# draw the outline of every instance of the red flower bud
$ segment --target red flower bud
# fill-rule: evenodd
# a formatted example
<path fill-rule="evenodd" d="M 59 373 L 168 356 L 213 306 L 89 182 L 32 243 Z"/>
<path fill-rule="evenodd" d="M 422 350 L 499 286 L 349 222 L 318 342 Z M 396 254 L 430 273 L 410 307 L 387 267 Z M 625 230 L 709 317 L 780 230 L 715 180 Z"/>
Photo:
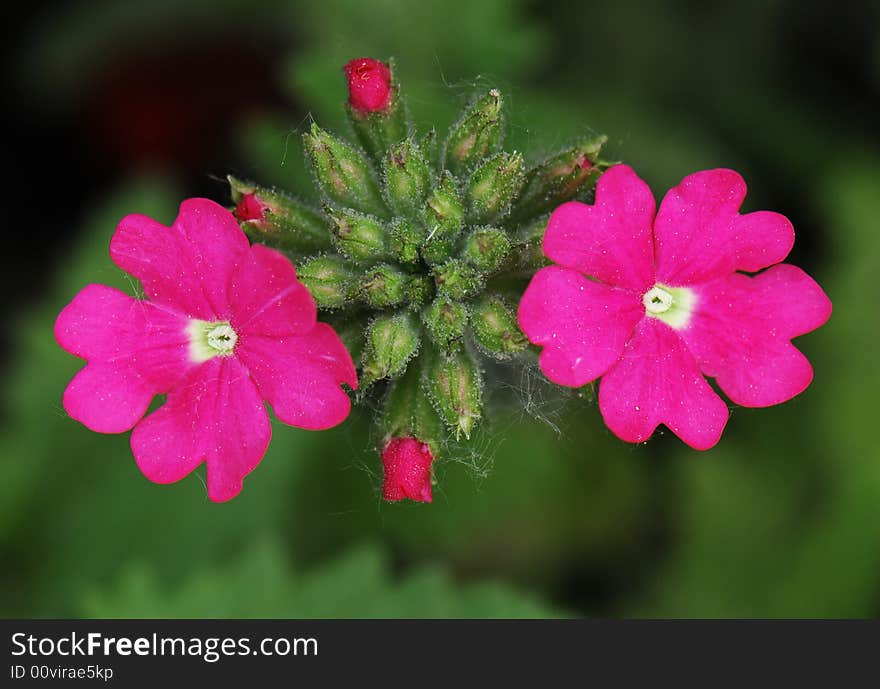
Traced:
<path fill-rule="evenodd" d="M 344 68 L 349 87 L 349 101 L 353 109 L 363 115 L 375 112 L 383 111 L 389 106 L 392 95 L 391 73 L 389 67 L 385 63 L 369 58 L 358 58 L 347 63 Z"/>
<path fill-rule="evenodd" d="M 240 222 L 261 220 L 264 219 L 266 210 L 268 209 L 268 205 L 259 199 L 255 193 L 247 193 L 242 195 L 234 211 L 234 215 Z"/>
<path fill-rule="evenodd" d="M 391 438 L 382 454 L 384 470 L 383 498 L 388 501 L 396 501 L 407 499 L 422 502 L 432 502 L 431 465 L 434 458 L 428 445 L 413 437 Z"/>

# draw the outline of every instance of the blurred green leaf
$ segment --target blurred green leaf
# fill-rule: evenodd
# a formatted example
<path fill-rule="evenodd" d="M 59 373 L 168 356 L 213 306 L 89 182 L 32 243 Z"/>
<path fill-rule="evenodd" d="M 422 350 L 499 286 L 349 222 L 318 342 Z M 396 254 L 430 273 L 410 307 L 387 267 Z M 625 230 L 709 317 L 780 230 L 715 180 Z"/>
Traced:
<path fill-rule="evenodd" d="M 110 587 L 89 592 L 82 601 L 80 614 L 87 617 L 283 618 L 365 618 L 386 617 L 471 618 L 475 617 L 514 618 L 556 617 L 564 614 L 559 610 L 501 583 L 457 585 L 442 567 L 424 567 L 399 579 L 391 575 L 387 560 L 376 547 L 360 546 L 304 574 L 292 572 L 277 544 L 265 543 L 245 551 L 232 561 L 177 578 L 171 586 L 162 586 L 154 570 L 144 565 L 128 567 Z"/>

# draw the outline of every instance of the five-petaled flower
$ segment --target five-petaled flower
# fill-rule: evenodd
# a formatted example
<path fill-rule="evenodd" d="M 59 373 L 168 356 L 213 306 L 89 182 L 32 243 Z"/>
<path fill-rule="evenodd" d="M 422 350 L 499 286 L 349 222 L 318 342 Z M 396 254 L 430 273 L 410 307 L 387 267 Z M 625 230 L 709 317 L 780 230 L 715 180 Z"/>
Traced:
<path fill-rule="evenodd" d="M 344 67 L 349 89 L 349 102 L 353 109 L 362 115 L 383 111 L 389 106 L 392 96 L 391 72 L 387 64 L 371 58 L 359 58 L 349 61 Z"/>
<path fill-rule="evenodd" d="M 794 228 L 783 215 L 766 211 L 738 214 L 747 190 L 742 177 L 732 170 L 718 169 L 694 173 L 668 192 L 655 216 L 655 202 L 647 185 L 626 165 L 616 165 L 600 177 L 593 206 L 571 201 L 553 211 L 543 241 L 544 254 L 557 265 L 541 269 L 533 278 L 519 306 L 519 323 L 530 340 L 543 348 L 539 364 L 550 381 L 577 388 L 600 377 L 599 404 L 604 421 L 615 434 L 628 442 L 644 442 L 662 422 L 691 447 L 705 450 L 717 444 L 728 418 L 728 407 L 702 376 L 712 377 L 734 403 L 749 407 L 764 407 L 785 402 L 805 390 L 814 376 L 810 363 L 790 340 L 820 327 L 831 315 L 831 302 L 817 283 L 796 266 L 782 263 L 794 244 Z"/>
<path fill-rule="evenodd" d="M 325 429 L 339 424 L 349 413 L 351 400 L 339 384 L 358 385 L 350 355 L 330 326 L 317 322 L 315 303 L 308 291 L 298 282 L 292 264 L 282 254 L 259 245 L 251 246 L 230 212 L 210 200 L 192 198 L 182 203 L 179 215 L 170 228 L 142 215 L 129 215 L 121 221 L 111 241 L 110 254 L 116 265 L 140 280 L 147 299 L 136 299 L 105 285 L 88 285 L 60 313 L 55 326 L 55 338 L 64 349 L 88 361 L 65 389 L 63 405 L 70 415 L 94 431 L 116 434 L 134 428 L 130 443 L 138 466 L 149 479 L 161 484 L 178 481 L 206 461 L 208 495 L 212 501 L 228 501 L 241 491 L 243 478 L 260 463 L 272 435 L 265 400 L 281 421 L 305 429 Z M 166 403 L 142 420 L 155 395 L 167 393 Z"/>
<path fill-rule="evenodd" d="M 387 501 L 397 501 L 407 499 L 420 502 L 432 502 L 431 466 L 433 461 L 433 456 L 429 446 L 415 437 L 396 437 L 389 440 L 382 453 L 384 475 L 383 486 L 383 498 Z"/>

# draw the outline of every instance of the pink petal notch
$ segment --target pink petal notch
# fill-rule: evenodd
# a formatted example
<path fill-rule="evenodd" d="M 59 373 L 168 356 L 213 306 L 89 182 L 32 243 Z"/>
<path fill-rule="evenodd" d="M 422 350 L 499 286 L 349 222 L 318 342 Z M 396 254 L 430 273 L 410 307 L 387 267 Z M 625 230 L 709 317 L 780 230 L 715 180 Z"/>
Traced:
<path fill-rule="evenodd" d="M 758 211 L 739 216 L 733 223 L 733 241 L 736 253 L 736 269 L 748 272 L 756 272 L 782 261 L 787 257 L 794 245 L 795 235 L 792 223 L 783 215 L 770 211 Z"/>
<path fill-rule="evenodd" d="M 661 203 L 654 225 L 655 258 L 658 281 L 671 286 L 691 285 L 733 272 L 736 267 L 736 255 L 733 243 L 733 226 L 739 216 L 738 211 L 746 194 L 746 186 L 741 176 L 732 170 L 717 169 L 692 174 L 684 178 L 680 184 L 669 191 Z"/>
<path fill-rule="evenodd" d="M 351 405 L 350 398 L 340 386 L 343 382 L 353 389 L 357 388 L 357 379 L 353 361 L 338 336 L 328 324 L 318 323 L 308 334 L 277 339 L 253 335 L 243 337 L 238 355 L 248 367 L 264 399 L 268 401 L 279 420 L 294 426 L 311 430 L 324 430 L 338 425 L 349 415 Z"/>
<path fill-rule="evenodd" d="M 128 215 L 121 221 L 111 241 L 111 257 L 118 266 L 140 280 L 147 298 L 187 316 L 209 321 L 229 318 L 228 288 L 233 272 L 248 248 L 247 240 L 231 213 L 219 205 L 206 199 L 189 199 L 181 204 L 179 215 L 170 228 L 142 215 Z"/>
<path fill-rule="evenodd" d="M 753 277 L 734 274 L 699 287 L 700 303 L 691 326 L 681 334 L 699 362 L 704 374 L 716 378 L 719 386 L 735 403 L 749 407 L 764 407 L 782 403 L 803 392 L 813 379 L 813 370 L 806 357 L 791 344 L 792 338 L 808 333 L 824 324 L 831 315 L 831 302 L 816 282 L 800 269 L 791 265 L 779 264 Z"/>
<path fill-rule="evenodd" d="M 271 434 L 267 412 L 257 391 L 246 370 L 235 358 L 218 357 L 193 370 L 183 383 L 168 395 L 166 403 L 137 426 L 132 434 L 131 445 L 137 464 L 146 477 L 157 483 L 169 483 L 179 481 L 205 460 L 207 464 L 208 497 L 213 501 L 220 502 L 233 498 L 241 491 L 243 478 L 259 464 L 268 446 Z"/>
<path fill-rule="evenodd" d="M 130 430 L 144 414 L 154 396 L 170 389 L 188 368 L 188 344 L 185 319 L 157 308 L 148 302 L 136 300 L 115 289 L 101 285 L 89 285 L 59 314 L 54 329 L 56 340 L 67 351 L 87 360 L 89 364 L 77 374 L 64 392 L 63 403 L 68 414 L 92 430 L 105 433 L 118 433 Z"/>
<path fill-rule="evenodd" d="M 647 185 L 627 165 L 615 165 L 605 172 L 598 182 L 593 206 L 574 201 L 562 204 L 551 215 L 543 241 L 544 254 L 557 264 L 611 285 L 630 289 L 641 293 L 652 285 L 654 280 L 652 235 L 651 230 L 654 217 L 655 201 Z"/>
<path fill-rule="evenodd" d="M 661 422 L 693 449 L 704 450 L 713 447 L 719 440 L 728 418 L 727 406 L 703 378 L 693 357 L 678 334 L 661 322 L 647 318 L 641 321 L 619 362 L 602 378 L 599 395 L 600 410 L 608 427 L 623 440 L 635 443 L 646 441 Z"/>

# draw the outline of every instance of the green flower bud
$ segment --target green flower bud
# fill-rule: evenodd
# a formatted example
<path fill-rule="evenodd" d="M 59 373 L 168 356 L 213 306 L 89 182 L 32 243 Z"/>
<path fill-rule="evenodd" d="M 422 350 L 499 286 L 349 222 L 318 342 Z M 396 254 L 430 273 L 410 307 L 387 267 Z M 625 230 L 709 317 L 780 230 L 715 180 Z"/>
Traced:
<path fill-rule="evenodd" d="M 232 198 L 236 206 L 234 213 L 246 233 L 253 241 L 277 248 L 300 252 L 314 251 L 329 248 L 330 240 L 326 221 L 318 211 L 287 195 L 273 190 L 242 181 L 229 174 L 228 179 Z"/>
<path fill-rule="evenodd" d="M 427 232 L 422 250 L 422 257 L 430 264 L 440 263 L 450 257 L 455 248 L 455 241 L 463 228 L 464 209 L 457 190 L 454 177 L 447 171 L 428 198 L 424 212 L 424 222 Z"/>
<path fill-rule="evenodd" d="M 414 276 L 390 265 L 383 264 L 369 270 L 361 279 L 359 291 L 362 298 L 371 306 L 378 308 L 382 308 L 399 304 L 405 301 L 419 300 L 425 290 L 421 287 L 421 283 L 427 283 L 427 278 L 420 276 Z"/>
<path fill-rule="evenodd" d="M 442 263 L 450 258 L 455 253 L 456 243 L 454 239 L 440 235 L 431 235 L 429 234 L 421 250 L 421 255 L 425 262 L 431 265 L 436 265 Z"/>
<path fill-rule="evenodd" d="M 390 227 L 389 248 L 391 255 L 401 263 L 412 265 L 417 265 L 420 259 L 419 249 L 424 239 L 424 229 L 420 224 L 403 218 L 396 218 Z"/>
<path fill-rule="evenodd" d="M 354 275 L 343 257 L 336 255 L 328 255 L 314 258 L 297 267 L 297 276 L 300 282 L 304 284 L 312 295 L 319 308 L 333 308 L 343 306 L 348 298 L 354 279 Z"/>
<path fill-rule="evenodd" d="M 361 390 L 375 382 L 385 377 L 396 378 L 406 370 L 408 363 L 417 353 L 420 346 L 419 326 L 416 316 L 406 312 L 378 317 L 368 326 L 366 347 L 362 360 Z"/>
<path fill-rule="evenodd" d="M 448 356 L 437 354 L 433 357 L 425 378 L 426 388 L 440 416 L 457 437 L 463 433 L 468 439 L 474 425 L 481 416 L 482 380 L 479 371 L 467 350 L 461 349 Z"/>
<path fill-rule="evenodd" d="M 333 327 L 354 361 L 358 361 L 362 356 L 365 345 L 365 333 L 368 323 L 368 317 L 364 315 L 354 315 L 348 310 L 334 314 L 322 314 L 321 318 Z"/>
<path fill-rule="evenodd" d="M 468 107 L 457 122 L 452 127 L 445 146 L 445 159 L 446 167 L 456 174 L 464 172 L 486 157 L 499 150 L 503 139 L 502 97 L 498 89 L 492 89 Z"/>
<path fill-rule="evenodd" d="M 422 314 L 422 320 L 431 339 L 443 352 L 449 351 L 453 345 L 461 340 L 468 321 L 468 311 L 466 306 L 442 296 L 436 298 Z"/>
<path fill-rule="evenodd" d="M 372 216 L 356 212 L 349 209 L 343 209 L 336 211 L 328 207 L 327 211 L 331 218 L 333 225 L 331 230 L 334 241 L 339 251 L 357 263 L 368 264 L 389 256 L 387 244 L 388 231 L 383 223 Z"/>
<path fill-rule="evenodd" d="M 512 273 L 525 273 L 530 276 L 539 269 L 549 264 L 549 261 L 543 253 L 543 239 L 548 221 L 548 217 L 542 217 L 520 228 L 516 233 L 514 239 L 514 245 L 510 262 Z"/>
<path fill-rule="evenodd" d="M 363 153 L 344 141 L 335 137 L 313 124 L 309 133 L 304 135 L 305 149 L 317 182 L 328 201 L 332 205 L 352 208 L 359 211 L 385 217 L 389 214 L 382 198 L 373 168 Z"/>
<path fill-rule="evenodd" d="M 388 204 L 395 214 L 417 219 L 431 185 L 432 179 L 431 171 L 426 160 L 416 144 L 410 138 L 393 145 L 384 159 L 385 190 Z"/>
<path fill-rule="evenodd" d="M 599 170 L 596 161 L 598 155 L 607 138 L 601 136 L 588 139 L 571 148 L 549 158 L 526 173 L 522 189 L 517 199 L 512 213 L 515 218 L 523 219 L 537 216 L 548 212 L 590 186 L 598 178 Z"/>
<path fill-rule="evenodd" d="M 468 181 L 466 192 L 467 217 L 470 222 L 476 224 L 489 223 L 505 216 L 509 211 L 511 203 L 521 186 L 523 173 L 523 159 L 520 153 L 500 153 L 490 158 L 475 169 Z"/>
<path fill-rule="evenodd" d="M 479 228 L 471 233 L 466 239 L 462 254 L 462 258 L 469 264 L 480 271 L 489 273 L 496 270 L 501 266 L 511 249 L 511 241 L 504 231 L 494 228 Z"/>
<path fill-rule="evenodd" d="M 419 141 L 419 147 L 429 165 L 435 168 L 438 158 L 439 138 L 436 129 L 433 128 L 424 134 Z"/>
<path fill-rule="evenodd" d="M 420 305 L 425 303 L 434 294 L 434 283 L 428 276 L 420 275 L 411 276 L 407 294 L 407 301 L 415 305 Z"/>
<path fill-rule="evenodd" d="M 518 326 L 515 312 L 500 297 L 491 296 L 480 300 L 473 306 L 472 321 L 472 329 L 476 342 L 486 353 L 498 359 L 505 359 L 527 348 L 528 342 Z"/>
<path fill-rule="evenodd" d="M 435 280 L 438 292 L 442 295 L 454 300 L 462 300 L 478 292 L 484 284 L 483 277 L 480 272 L 460 259 L 450 259 L 443 264 L 435 268 Z"/>

